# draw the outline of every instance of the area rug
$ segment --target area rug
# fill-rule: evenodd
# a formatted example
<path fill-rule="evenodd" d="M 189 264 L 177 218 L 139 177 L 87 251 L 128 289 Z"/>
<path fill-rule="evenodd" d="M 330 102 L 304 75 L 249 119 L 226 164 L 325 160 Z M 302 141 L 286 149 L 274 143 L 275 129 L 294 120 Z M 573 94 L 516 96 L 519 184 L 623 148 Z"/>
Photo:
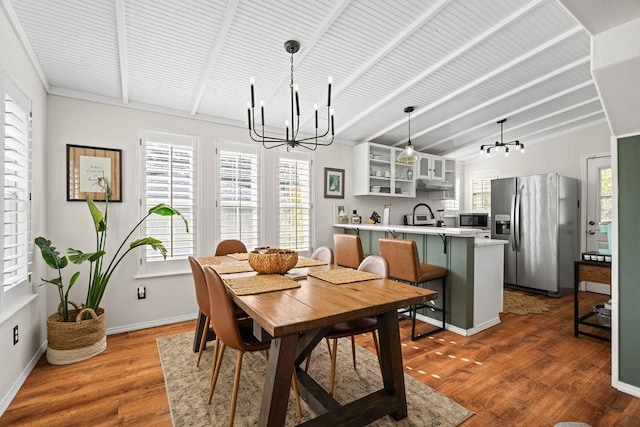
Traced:
<path fill-rule="evenodd" d="M 174 426 L 219 426 L 228 424 L 229 411 L 236 351 L 226 350 L 221 371 L 211 405 L 207 405 L 212 361 L 212 344 L 204 352 L 199 367 L 195 366 L 197 355 L 192 352 L 192 332 L 168 337 L 159 338 L 157 342 Z M 409 376 L 405 375 L 405 380 L 409 417 L 398 422 L 388 416 L 370 425 L 376 426 L 457 426 L 474 414 L 462 406 Z M 358 371 L 353 369 L 349 339 L 339 339 L 335 399 L 342 403 L 349 402 L 381 388 L 381 377 L 377 361 L 374 355 L 358 346 L 356 348 Z M 266 364 L 263 355 L 246 353 L 243 361 L 234 426 L 252 426 L 257 424 Z M 328 388 L 328 374 L 330 362 L 326 346 L 322 344 L 314 350 L 308 373 L 324 387 Z M 290 392 L 286 425 L 291 426 L 310 419 L 315 416 L 302 400 L 302 419 L 297 415 L 293 392 Z"/>
<path fill-rule="evenodd" d="M 543 301 L 544 297 L 538 296 L 528 295 L 505 288 L 504 291 L 504 298 L 503 313 L 511 313 L 519 315 L 534 314 L 540 314 L 548 311 L 552 308 L 547 303 Z"/>

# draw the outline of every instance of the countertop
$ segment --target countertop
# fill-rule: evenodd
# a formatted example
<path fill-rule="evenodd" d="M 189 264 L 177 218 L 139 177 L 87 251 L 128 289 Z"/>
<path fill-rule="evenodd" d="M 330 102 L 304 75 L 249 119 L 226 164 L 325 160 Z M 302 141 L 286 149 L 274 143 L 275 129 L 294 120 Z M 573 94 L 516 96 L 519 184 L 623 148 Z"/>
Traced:
<path fill-rule="evenodd" d="M 417 234 L 434 235 L 439 235 L 474 238 L 477 234 L 477 230 L 468 228 L 440 227 L 398 225 L 364 224 L 333 224 L 334 227 L 339 227 L 347 229 L 374 231 L 382 231 Z"/>

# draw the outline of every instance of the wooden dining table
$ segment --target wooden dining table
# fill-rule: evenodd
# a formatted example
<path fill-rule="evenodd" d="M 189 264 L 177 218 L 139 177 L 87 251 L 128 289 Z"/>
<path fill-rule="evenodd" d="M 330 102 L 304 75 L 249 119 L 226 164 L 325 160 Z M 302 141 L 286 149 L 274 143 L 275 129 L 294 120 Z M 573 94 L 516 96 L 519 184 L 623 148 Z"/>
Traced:
<path fill-rule="evenodd" d="M 272 338 L 258 422 L 259 426 L 281 426 L 285 423 L 292 373 L 296 369 L 300 395 L 318 417 L 300 424 L 307 426 L 347 425 L 353 426 L 366 425 L 387 415 L 399 420 L 407 417 L 407 408 L 397 309 L 411 305 L 424 303 L 437 297 L 434 291 L 386 279 L 367 280 L 344 284 L 334 284 L 308 275 L 304 280 L 298 280 L 299 288 L 240 296 L 230 292 L 234 301 Z M 377 316 L 380 351 L 380 365 L 383 388 L 344 405 L 336 401 L 327 391 L 302 369 L 301 365 L 334 324 L 367 316 Z M 341 268 L 331 265 L 295 269 L 291 271 L 304 275 L 314 271 Z M 201 264 L 214 264 L 238 261 L 227 257 L 200 258 Z M 256 271 L 221 275 L 223 279 L 255 276 Z"/>

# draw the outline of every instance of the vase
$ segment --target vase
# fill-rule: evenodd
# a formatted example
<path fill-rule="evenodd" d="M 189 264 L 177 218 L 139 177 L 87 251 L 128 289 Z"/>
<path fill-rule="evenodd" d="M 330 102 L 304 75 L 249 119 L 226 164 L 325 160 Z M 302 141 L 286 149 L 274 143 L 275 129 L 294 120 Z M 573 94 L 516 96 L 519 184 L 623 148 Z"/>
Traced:
<path fill-rule="evenodd" d="M 46 355 L 48 362 L 53 365 L 66 365 L 86 360 L 103 352 L 106 348 L 105 309 L 99 308 L 95 311 L 89 308 L 79 309 L 77 308 L 69 311 L 69 319 L 75 320 L 67 322 L 62 321 L 61 309 L 47 318 L 47 337 L 48 343 Z M 90 318 L 82 320 L 85 313 L 89 314 Z"/>

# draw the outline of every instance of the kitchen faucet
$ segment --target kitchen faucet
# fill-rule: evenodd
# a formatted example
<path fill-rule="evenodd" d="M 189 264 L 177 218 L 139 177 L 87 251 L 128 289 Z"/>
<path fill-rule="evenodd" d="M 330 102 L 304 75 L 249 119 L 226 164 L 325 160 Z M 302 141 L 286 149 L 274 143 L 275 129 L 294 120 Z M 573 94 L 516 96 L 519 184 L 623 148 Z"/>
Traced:
<path fill-rule="evenodd" d="M 423 206 L 424 206 L 429 210 L 431 219 L 435 219 L 435 217 L 432 210 L 429 205 L 428 205 L 425 203 L 419 203 L 414 206 L 412 214 L 412 224 L 415 225 L 416 221 L 415 216 L 415 212 L 418 207 Z"/>

